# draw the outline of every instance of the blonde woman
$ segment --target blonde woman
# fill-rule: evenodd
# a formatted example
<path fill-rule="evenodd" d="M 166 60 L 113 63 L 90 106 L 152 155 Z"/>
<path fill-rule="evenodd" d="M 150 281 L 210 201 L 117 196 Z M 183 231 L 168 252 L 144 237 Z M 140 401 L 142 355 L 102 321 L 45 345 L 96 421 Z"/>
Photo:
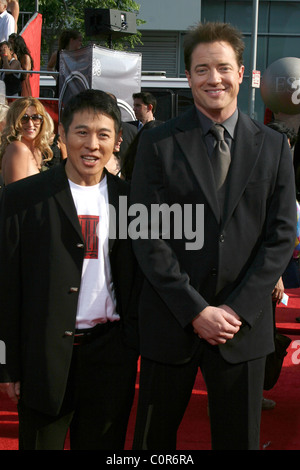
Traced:
<path fill-rule="evenodd" d="M 2 132 L 6 124 L 6 116 L 9 109 L 9 106 L 6 104 L 1 103 L 0 106 L 0 133 Z"/>
<path fill-rule="evenodd" d="M 6 117 L 6 125 L 1 134 L 0 156 L 2 176 L 5 185 L 32 175 L 36 174 L 45 169 L 44 163 L 52 159 L 53 154 L 49 144 L 49 138 L 52 131 L 53 130 L 51 120 L 43 105 L 37 99 L 30 97 L 25 97 L 16 100 L 11 105 Z"/>

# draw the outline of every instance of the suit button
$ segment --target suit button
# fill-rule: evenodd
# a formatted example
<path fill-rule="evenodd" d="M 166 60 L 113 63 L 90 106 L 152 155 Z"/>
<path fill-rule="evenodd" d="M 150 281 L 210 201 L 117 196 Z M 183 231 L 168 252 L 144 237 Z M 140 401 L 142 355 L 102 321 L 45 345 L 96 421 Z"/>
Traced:
<path fill-rule="evenodd" d="M 211 270 L 211 274 L 212 276 L 216 276 L 217 274 L 217 268 L 212 268 Z"/>
<path fill-rule="evenodd" d="M 78 247 L 76 248 L 84 248 L 84 244 L 80 243 L 79 242 L 76 246 Z"/>
<path fill-rule="evenodd" d="M 79 288 L 77 287 L 70 287 L 69 292 L 73 293 L 74 292 L 78 292 Z"/>
<path fill-rule="evenodd" d="M 73 336 L 74 333 L 71 331 L 65 331 L 64 334 L 64 336 L 69 336 L 69 337 Z"/>
<path fill-rule="evenodd" d="M 219 240 L 222 244 L 225 240 L 225 238 L 223 234 L 221 234 L 219 238 Z"/>

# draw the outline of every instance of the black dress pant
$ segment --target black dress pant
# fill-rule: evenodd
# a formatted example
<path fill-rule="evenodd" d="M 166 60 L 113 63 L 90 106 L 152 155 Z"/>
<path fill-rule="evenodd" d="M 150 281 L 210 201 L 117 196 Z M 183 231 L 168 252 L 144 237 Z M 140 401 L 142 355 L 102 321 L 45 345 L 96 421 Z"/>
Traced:
<path fill-rule="evenodd" d="M 49 416 L 36 411 L 25 406 L 21 399 L 19 405 L 19 444 L 20 450 L 63 450 L 67 433 L 70 428 L 70 442 L 71 450 L 123 450 L 125 441 L 127 426 L 135 391 L 135 386 L 137 362 L 137 352 L 123 345 L 121 329 L 119 324 L 115 324 L 107 333 L 94 339 L 90 343 L 77 346 L 74 346 L 72 361 L 68 379 L 67 388 L 61 410 L 58 416 Z"/>
<path fill-rule="evenodd" d="M 208 394 L 212 450 L 259 450 L 260 424 L 265 362 L 265 358 L 238 364 L 229 364 L 221 357 L 218 347 L 209 345 L 206 341 L 201 340 L 198 351 L 194 358 L 188 363 L 179 365 L 172 365 L 157 363 L 142 357 L 138 408 L 133 450 L 176 450 L 177 431 L 189 402 L 199 365 L 207 387 Z"/>

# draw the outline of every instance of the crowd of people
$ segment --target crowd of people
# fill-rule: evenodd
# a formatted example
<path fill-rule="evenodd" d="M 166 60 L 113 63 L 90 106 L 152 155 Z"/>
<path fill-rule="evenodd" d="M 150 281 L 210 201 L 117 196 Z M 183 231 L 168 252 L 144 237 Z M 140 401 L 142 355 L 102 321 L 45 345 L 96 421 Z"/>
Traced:
<path fill-rule="evenodd" d="M 10 97 L 25 96 L 32 96 L 32 92 L 30 82 L 30 73 L 26 73 L 34 69 L 34 63 L 29 50 L 22 36 L 17 33 L 18 29 L 19 5 L 17 0 L 8 1 L 6 0 L 0 0 L 0 54 L 1 58 L 0 65 L 0 78 L 5 83 L 6 89 L 6 95 Z M 22 73 L 21 70 L 28 71 Z"/>
<path fill-rule="evenodd" d="M 0 391 L 7 394 L 18 406 L 20 450 L 63 449 L 69 429 L 71 450 L 123 450 L 135 389 L 138 358 L 141 357 L 139 395 L 133 450 L 176 450 L 177 432 L 190 398 L 199 367 L 207 385 L 212 448 L 216 450 L 259 450 L 260 427 L 266 358 L 274 349 L 274 303 L 281 300 L 281 287 L 278 283 L 292 258 L 296 236 L 296 199 L 293 163 L 286 133 L 252 120 L 237 108 L 237 99 L 244 72 L 243 58 L 244 44 L 240 32 L 227 23 L 205 23 L 193 27 L 185 37 L 184 56 L 187 77 L 195 104 L 183 114 L 165 123 L 155 120 L 156 99 L 150 94 L 133 95 L 136 122 L 123 123 L 116 98 L 103 90 L 86 90 L 71 98 L 64 107 L 56 134 L 51 118 L 39 100 L 28 96 L 20 97 L 4 109 L 0 156 L 3 186 L 0 203 L 0 338 L 6 344 L 6 363 L 0 366 Z M 156 227 L 152 227 L 150 214 L 153 205 L 171 208 L 177 205 L 183 212 L 179 226 L 175 212 L 166 231 L 164 214 Z M 123 198 L 133 207 L 144 206 L 148 216 L 139 222 L 124 212 Z M 3 51 L 15 53 L 19 37 L 15 36 Z M 132 236 L 133 222 L 142 225 L 139 237 Z M 201 246 L 194 247 L 190 233 L 204 240 Z M 72 47 L 80 47 L 81 37 L 72 37 Z M 21 55 L 31 55 L 24 48 L 16 60 L 21 64 Z M 56 54 L 49 66 L 57 69 Z M 126 152 L 120 158 L 121 148 L 126 145 Z M 158 236 L 152 236 L 152 229 L 158 229 Z"/>

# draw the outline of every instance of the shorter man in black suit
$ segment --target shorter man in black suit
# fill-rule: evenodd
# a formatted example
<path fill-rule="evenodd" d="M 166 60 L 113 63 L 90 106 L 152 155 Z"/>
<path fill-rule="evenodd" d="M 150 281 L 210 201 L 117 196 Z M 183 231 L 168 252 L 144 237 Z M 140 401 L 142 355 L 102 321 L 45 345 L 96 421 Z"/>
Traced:
<path fill-rule="evenodd" d="M 67 431 L 70 427 L 71 450 L 123 449 L 129 416 L 134 395 L 138 349 L 136 322 L 136 263 L 132 253 L 130 240 L 118 239 L 117 228 L 112 223 L 112 214 L 118 224 L 119 198 L 128 196 L 128 186 L 123 180 L 108 173 L 104 168 L 114 149 L 120 135 L 120 111 L 115 101 L 107 94 L 98 90 L 86 90 L 70 100 L 63 113 L 60 134 L 68 150 L 68 158 L 50 170 L 7 186 L 4 190 L 1 202 L 0 249 L 0 338 L 6 344 L 6 364 L 0 366 L 0 391 L 5 392 L 18 404 L 20 431 L 20 450 L 50 450 L 63 449 Z"/>

